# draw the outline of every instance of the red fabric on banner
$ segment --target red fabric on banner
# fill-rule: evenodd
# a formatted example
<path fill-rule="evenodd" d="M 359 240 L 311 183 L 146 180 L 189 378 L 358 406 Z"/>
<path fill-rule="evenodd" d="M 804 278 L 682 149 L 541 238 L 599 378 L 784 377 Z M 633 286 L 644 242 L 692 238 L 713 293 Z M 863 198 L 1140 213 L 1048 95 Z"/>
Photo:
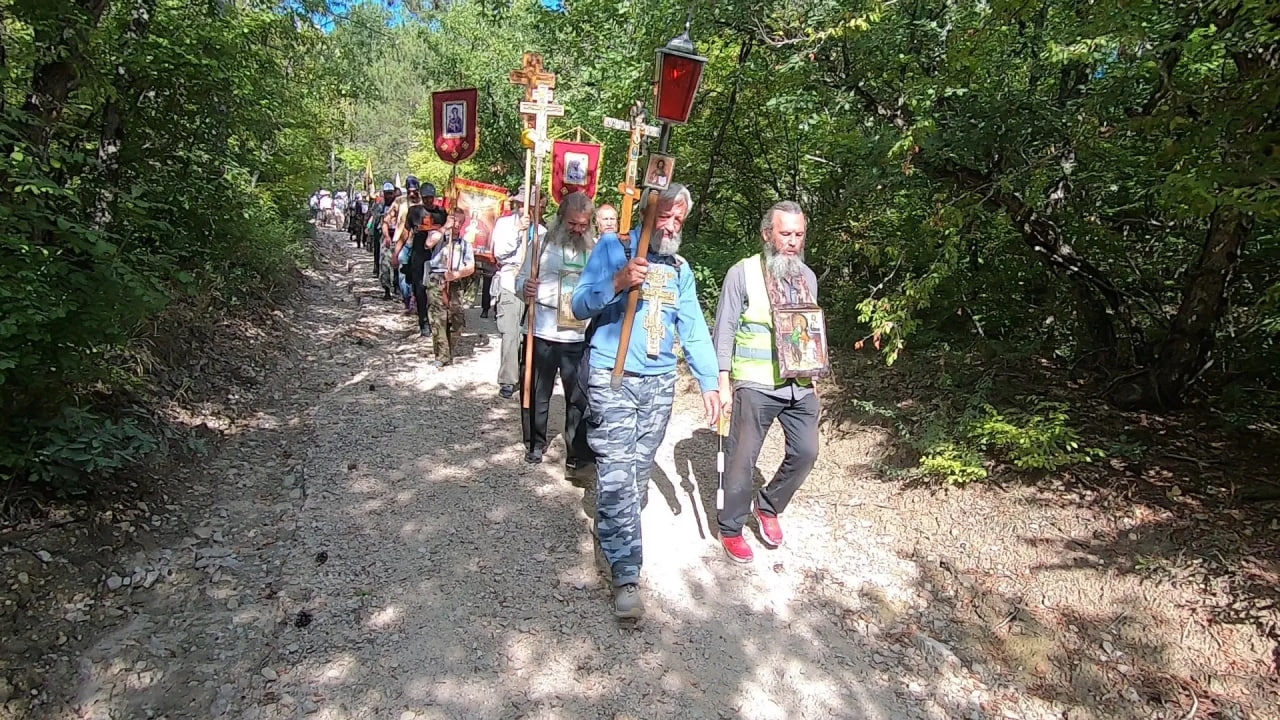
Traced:
<path fill-rule="evenodd" d="M 554 140 L 552 150 L 552 197 L 559 204 L 567 194 L 583 190 L 592 200 L 596 197 L 599 171 L 603 145 L 595 143 L 575 142 L 563 140 Z M 585 159 L 585 167 L 581 166 Z"/>
<path fill-rule="evenodd" d="M 447 163 L 457 164 L 471 157 L 478 150 L 479 138 L 477 123 L 477 113 L 478 91 L 474 88 L 436 92 L 432 94 L 434 146 L 439 157 Z"/>
<path fill-rule="evenodd" d="M 471 242 L 476 258 L 489 262 L 495 262 L 492 247 L 491 233 L 497 218 L 501 215 L 503 202 L 508 196 L 508 189 L 498 186 L 460 178 L 454 178 L 452 191 L 457 207 L 466 212 L 466 218 L 461 235 Z"/>

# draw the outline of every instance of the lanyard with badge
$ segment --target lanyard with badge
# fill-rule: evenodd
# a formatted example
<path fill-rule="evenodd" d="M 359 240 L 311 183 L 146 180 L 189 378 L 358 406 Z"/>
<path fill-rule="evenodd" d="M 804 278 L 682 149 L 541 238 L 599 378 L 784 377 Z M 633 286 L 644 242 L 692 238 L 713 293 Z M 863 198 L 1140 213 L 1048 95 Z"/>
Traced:
<path fill-rule="evenodd" d="M 765 259 L 761 256 L 761 265 L 769 298 L 780 376 L 786 378 L 807 378 L 824 377 L 830 374 L 827 337 L 824 312 L 816 303 L 809 289 L 802 279 L 775 278 L 770 275 Z"/>

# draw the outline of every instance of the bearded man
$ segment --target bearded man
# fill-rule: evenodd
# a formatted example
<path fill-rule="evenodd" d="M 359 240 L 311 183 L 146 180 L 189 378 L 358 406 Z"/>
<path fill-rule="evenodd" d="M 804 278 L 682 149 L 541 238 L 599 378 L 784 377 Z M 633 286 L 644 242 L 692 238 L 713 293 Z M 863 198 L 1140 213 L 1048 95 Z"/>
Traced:
<path fill-rule="evenodd" d="M 532 387 L 529 408 L 522 410 L 522 425 L 527 464 L 541 463 L 547 446 L 547 430 L 550 402 L 557 370 L 565 393 L 565 420 L 564 437 L 566 449 L 565 475 L 571 478 L 590 458 L 585 423 L 587 400 L 578 376 L 583 354 L 586 350 L 585 335 L 587 323 L 576 319 L 567 303 L 595 244 L 595 235 L 592 225 L 593 203 L 585 193 L 575 192 L 564 198 L 540 248 L 538 278 L 531 278 L 532 253 L 528 253 L 516 279 L 517 292 L 526 304 L 534 307 Z M 520 352 L 522 376 L 525 352 Z"/>
<path fill-rule="evenodd" d="M 754 554 L 741 533 L 749 512 L 756 518 L 764 544 L 775 549 L 784 542 L 779 518 L 816 463 L 819 446 L 819 400 L 811 378 L 782 378 L 775 344 L 774 304 L 815 304 L 818 290 L 817 276 L 804 262 L 807 221 L 798 203 L 784 200 L 770 208 L 761 221 L 762 252 L 738 262 L 726 274 L 716 314 L 714 339 L 719 365 L 719 388 L 722 411 L 732 415 L 726 443 L 727 461 L 723 475 L 724 507 L 717 518 L 722 546 L 732 561 L 748 563 Z M 785 435 L 785 457 L 771 482 L 753 495 L 753 474 L 765 436 L 776 418 Z"/>
<path fill-rule="evenodd" d="M 678 333 L 684 355 L 701 387 L 708 422 L 714 427 L 720 411 L 715 352 L 698 299 L 692 268 L 678 254 L 683 224 L 693 204 L 689 191 L 677 182 L 661 193 L 648 193 L 648 202 L 656 202 L 657 219 L 649 255 L 635 257 L 641 230 L 634 230 L 624 243 L 617 235 L 602 236 L 592 253 L 571 301 L 574 315 L 595 325 L 590 344 L 588 391 L 589 406 L 588 439 L 597 463 L 596 530 L 600 548 L 613 573 L 615 617 L 639 619 L 645 611 L 638 584 L 642 564 L 641 509 L 645 503 L 654 457 L 664 437 L 672 409 L 677 378 L 677 361 L 673 345 Z M 627 304 L 628 290 L 644 286 L 632 327 L 621 386 L 616 390 L 610 384 Z"/>

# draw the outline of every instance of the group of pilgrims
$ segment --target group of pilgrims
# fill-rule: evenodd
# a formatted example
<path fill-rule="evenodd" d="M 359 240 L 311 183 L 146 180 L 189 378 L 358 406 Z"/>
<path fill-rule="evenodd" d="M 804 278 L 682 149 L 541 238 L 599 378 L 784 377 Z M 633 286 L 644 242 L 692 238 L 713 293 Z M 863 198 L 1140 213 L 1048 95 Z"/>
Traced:
<path fill-rule="evenodd" d="M 764 546 L 777 549 L 784 541 L 781 517 L 815 465 L 819 447 L 819 399 L 813 377 L 783 377 L 775 334 L 775 304 L 817 302 L 817 278 L 804 261 L 807 220 L 799 204 L 786 200 L 764 210 L 760 225 L 761 252 L 739 261 L 727 272 L 711 329 L 700 304 L 693 269 L 681 255 L 682 230 L 695 202 L 688 188 L 676 182 L 648 197 L 658 205 L 648 254 L 638 256 L 641 230 L 619 236 L 619 210 L 576 191 L 564 196 L 549 221 L 529 230 L 534 218 L 544 218 L 545 200 L 535 213 L 524 207 L 524 187 L 508 198 L 491 232 L 491 253 L 478 261 L 465 232 L 466 212 L 440 209 L 434 186 L 410 176 L 403 190 L 388 182 L 376 198 L 357 197 L 348 212 L 350 235 L 372 252 L 374 269 L 387 299 L 400 298 L 407 316 L 416 316 L 421 336 L 431 338 L 436 368 L 454 364 L 458 339 L 465 327 L 467 296 L 479 295 L 482 319 L 494 314 L 501 343 L 496 395 L 503 400 L 521 398 L 524 462 L 542 464 L 549 442 L 549 407 L 557 374 L 565 395 L 564 472 L 566 479 L 587 480 L 594 465 L 595 516 L 592 530 L 612 576 L 614 612 L 619 619 L 639 619 L 645 612 L 640 586 L 643 551 L 641 518 L 656 452 L 664 439 L 678 383 L 677 345 L 701 391 L 707 423 L 723 434 L 724 452 L 718 518 L 719 541 L 730 560 L 750 564 L 755 554 L 743 530 L 752 521 Z M 767 484 L 757 490 L 752 479 L 765 436 L 776 419 L 785 435 L 785 458 Z M 628 294 L 640 290 L 628 345 L 621 346 Z M 532 368 L 525 379 L 526 338 L 532 336 Z M 625 359 L 620 383 L 611 382 L 620 350 Z M 539 255 L 534 274 L 532 246 Z"/>

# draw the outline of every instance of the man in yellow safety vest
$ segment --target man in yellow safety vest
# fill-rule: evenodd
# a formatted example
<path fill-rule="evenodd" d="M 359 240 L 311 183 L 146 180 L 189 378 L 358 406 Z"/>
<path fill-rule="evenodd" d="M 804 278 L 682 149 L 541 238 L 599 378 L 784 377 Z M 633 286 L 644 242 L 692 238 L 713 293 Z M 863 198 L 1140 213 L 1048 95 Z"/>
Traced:
<path fill-rule="evenodd" d="M 756 517 L 764 543 L 772 548 L 783 544 L 783 532 L 778 518 L 807 477 L 816 462 L 819 444 L 818 425 L 820 405 L 811 377 L 784 378 L 780 372 L 775 339 L 774 302 L 812 305 L 817 300 L 817 277 L 803 260 L 807 223 L 801 207 L 793 201 L 778 202 L 766 212 L 761 224 L 763 252 L 740 261 L 727 272 L 718 306 L 713 336 L 719 362 L 719 389 L 723 413 L 732 413 L 726 444 L 727 460 L 724 472 L 724 507 L 717 520 L 722 544 L 730 559 L 744 563 L 752 561 L 754 553 L 741 534 L 749 512 Z M 769 484 L 753 494 L 753 473 L 765 436 L 776 418 L 785 434 L 786 456 Z"/>

